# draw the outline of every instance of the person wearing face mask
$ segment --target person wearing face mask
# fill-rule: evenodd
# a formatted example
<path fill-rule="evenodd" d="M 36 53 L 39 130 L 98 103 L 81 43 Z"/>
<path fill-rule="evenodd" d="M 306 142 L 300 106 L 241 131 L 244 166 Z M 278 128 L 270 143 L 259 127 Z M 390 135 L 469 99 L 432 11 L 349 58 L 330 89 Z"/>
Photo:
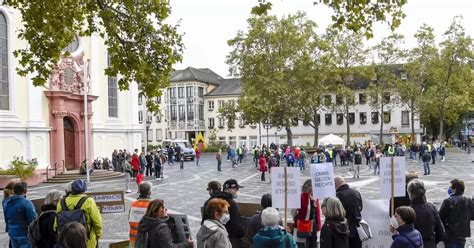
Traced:
<path fill-rule="evenodd" d="M 138 233 L 135 246 L 137 248 L 147 248 L 149 247 L 160 248 L 164 247 L 169 248 L 171 247 L 176 248 L 192 248 L 194 245 L 193 241 L 190 238 L 186 241 L 178 243 L 173 243 L 172 233 L 167 223 L 168 218 L 167 209 L 163 200 L 157 199 L 150 202 L 144 215 L 138 225 Z"/>
<path fill-rule="evenodd" d="M 202 225 L 197 234 L 197 248 L 231 248 L 232 246 L 228 237 L 229 235 L 224 225 L 227 224 L 230 219 L 229 209 L 229 204 L 225 200 L 218 198 L 214 198 L 209 201 L 205 210 L 208 216 L 211 216 L 211 218 L 204 221 Z"/>
<path fill-rule="evenodd" d="M 414 248 L 423 247 L 423 240 L 421 235 L 419 231 L 414 228 L 414 222 L 416 218 L 415 212 L 412 207 L 402 206 L 396 209 L 394 214 L 390 220 L 390 231 L 393 235 L 392 234 L 393 243 L 391 244 L 391 248 Z"/>

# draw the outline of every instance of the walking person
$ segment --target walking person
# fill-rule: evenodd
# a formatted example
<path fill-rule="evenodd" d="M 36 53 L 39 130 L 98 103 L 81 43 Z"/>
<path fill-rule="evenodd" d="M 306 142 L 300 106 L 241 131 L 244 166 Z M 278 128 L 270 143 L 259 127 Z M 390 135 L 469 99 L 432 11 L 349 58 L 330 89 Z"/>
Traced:
<path fill-rule="evenodd" d="M 347 219 L 345 218 L 346 214 L 345 210 L 340 200 L 336 197 L 329 197 L 324 199 L 321 207 L 322 213 L 326 218 L 321 230 L 320 247 L 323 248 L 349 248 L 349 225 Z"/>
<path fill-rule="evenodd" d="M 9 196 L 3 203 L 3 209 L 4 213 L 5 221 L 7 225 L 7 229 L 8 235 L 10 239 L 10 243 L 12 248 L 30 248 L 32 247 L 27 235 L 28 233 L 28 226 L 37 216 L 34 206 L 32 202 L 26 198 L 27 190 L 27 182 L 16 182 L 13 187 L 13 195 Z"/>
<path fill-rule="evenodd" d="M 240 145 L 237 149 L 237 154 L 238 158 L 237 161 L 238 163 L 242 163 L 243 158 L 244 154 L 243 147 L 241 146 Z"/>
<path fill-rule="evenodd" d="M 201 156 L 201 150 L 198 145 L 195 150 L 195 156 L 196 162 L 196 166 L 199 166 L 199 160 Z M 183 160 L 184 158 L 184 153 L 183 155 Z"/>
<path fill-rule="evenodd" d="M 222 157 L 222 153 L 221 148 L 219 148 L 216 154 L 217 166 L 217 170 L 220 171 L 221 171 Z"/>
<path fill-rule="evenodd" d="M 225 226 L 230 219 L 229 208 L 229 203 L 223 199 L 219 198 L 214 198 L 209 201 L 206 206 L 205 211 L 210 218 L 204 221 L 201 226 L 196 236 L 198 248 L 232 248 L 232 246 L 228 236 L 229 236 Z"/>
<path fill-rule="evenodd" d="M 430 175 L 430 164 L 431 156 L 429 152 L 427 151 L 425 151 L 422 156 L 423 165 L 424 169 L 424 175 Z"/>
<path fill-rule="evenodd" d="M 354 248 L 361 248 L 362 244 L 357 231 L 357 227 L 362 219 L 361 213 L 363 208 L 362 198 L 360 192 L 357 190 L 349 187 L 349 186 L 342 177 L 336 176 L 334 180 L 336 189 L 336 195 L 339 199 L 344 207 L 349 225 L 349 247 Z"/>
<path fill-rule="evenodd" d="M 263 153 L 260 155 L 259 162 L 259 166 L 261 167 L 259 167 L 261 174 L 262 172 L 261 177 L 261 181 L 265 181 L 265 172 L 268 171 L 268 166 L 266 160 L 266 159 Z"/>
<path fill-rule="evenodd" d="M 235 168 L 237 164 L 236 151 L 232 145 L 231 144 L 229 154 L 232 166 L 232 168 Z"/>

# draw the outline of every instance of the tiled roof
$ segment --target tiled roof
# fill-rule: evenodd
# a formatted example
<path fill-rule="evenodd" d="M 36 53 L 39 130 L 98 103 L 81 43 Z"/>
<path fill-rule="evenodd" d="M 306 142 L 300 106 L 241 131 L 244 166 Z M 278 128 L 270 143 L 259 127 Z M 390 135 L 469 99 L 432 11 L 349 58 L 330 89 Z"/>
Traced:
<path fill-rule="evenodd" d="M 242 83 L 240 79 L 238 78 L 232 78 L 230 79 L 222 79 L 219 81 L 219 85 L 215 89 L 210 92 L 205 95 L 207 96 L 211 96 L 232 95 L 240 95 L 242 92 Z"/>
<path fill-rule="evenodd" d="M 174 71 L 171 78 L 170 82 L 192 81 L 198 81 L 216 85 L 219 85 L 219 81 L 223 79 L 223 78 L 211 70 L 207 68 L 199 68 L 187 67 L 186 69 Z"/>

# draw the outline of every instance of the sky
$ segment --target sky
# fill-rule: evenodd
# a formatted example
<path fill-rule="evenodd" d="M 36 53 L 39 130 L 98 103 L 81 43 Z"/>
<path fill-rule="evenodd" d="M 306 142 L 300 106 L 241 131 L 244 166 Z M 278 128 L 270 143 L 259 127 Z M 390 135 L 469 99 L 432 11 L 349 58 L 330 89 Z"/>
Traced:
<path fill-rule="evenodd" d="M 247 20 L 250 16 L 251 8 L 257 4 L 258 0 L 170 0 L 172 11 L 169 22 L 174 23 L 179 23 L 178 31 L 183 34 L 184 51 L 182 63 L 176 64 L 174 69 L 183 69 L 189 66 L 197 68 L 208 68 L 225 78 L 229 77 L 228 67 L 225 61 L 231 49 L 227 44 L 228 40 L 234 38 L 239 30 L 247 31 Z M 410 48 L 416 46 L 416 40 L 413 36 L 422 24 L 426 23 L 434 28 L 437 42 L 442 41 L 443 35 L 456 15 L 462 15 L 466 33 L 474 39 L 474 0 L 410 0 L 402 9 L 406 15 L 396 32 L 405 36 L 405 48 Z M 314 0 L 269 0 L 273 5 L 272 10 L 268 13 L 280 17 L 302 11 L 307 13 L 308 18 L 316 22 L 318 26 L 317 33 L 322 34 L 327 26 L 331 24 L 331 10 L 321 4 L 313 5 Z M 373 27 L 374 33 L 374 38 L 366 42 L 367 46 L 372 46 L 378 43 L 384 37 L 390 35 L 390 27 L 385 23 L 378 23 Z"/>

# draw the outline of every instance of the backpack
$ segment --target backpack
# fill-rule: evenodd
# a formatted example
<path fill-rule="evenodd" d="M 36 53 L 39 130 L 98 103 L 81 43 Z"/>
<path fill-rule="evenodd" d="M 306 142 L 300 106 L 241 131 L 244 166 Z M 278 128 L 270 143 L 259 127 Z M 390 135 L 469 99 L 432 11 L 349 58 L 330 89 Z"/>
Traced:
<path fill-rule="evenodd" d="M 87 236 L 89 240 L 90 236 L 89 230 L 86 219 L 86 212 L 82 209 L 81 208 L 83 204 L 89 197 L 87 196 L 83 196 L 79 201 L 73 210 L 69 210 L 67 207 L 66 202 L 66 197 L 64 197 L 61 201 L 61 207 L 62 211 L 57 214 L 57 222 L 60 232 L 65 225 L 71 222 L 77 222 L 81 224 L 85 227 L 87 231 Z"/>
<path fill-rule="evenodd" d="M 362 164 L 362 158 L 361 154 L 358 154 L 356 153 L 354 158 L 355 162 L 355 164 Z"/>
<path fill-rule="evenodd" d="M 39 248 L 43 247 L 45 239 L 46 240 L 55 241 L 55 237 L 43 237 L 42 232 L 43 231 L 43 233 L 47 231 L 48 230 L 42 230 L 41 229 L 41 222 L 46 219 L 50 218 L 52 221 L 51 225 L 52 224 L 54 223 L 54 219 L 56 218 L 57 214 L 55 210 L 49 210 L 42 212 L 33 222 L 32 221 L 28 227 L 28 238 L 31 243 L 33 248 Z"/>

